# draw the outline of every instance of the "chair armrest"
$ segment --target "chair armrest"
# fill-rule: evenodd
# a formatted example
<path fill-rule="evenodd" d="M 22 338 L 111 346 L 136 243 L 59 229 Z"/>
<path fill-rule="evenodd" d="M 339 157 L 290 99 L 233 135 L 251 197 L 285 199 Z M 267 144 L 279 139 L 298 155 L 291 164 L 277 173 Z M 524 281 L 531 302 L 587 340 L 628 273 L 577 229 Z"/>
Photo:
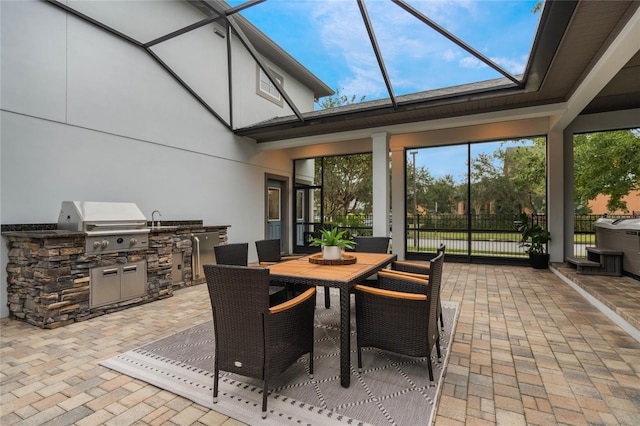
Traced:
<path fill-rule="evenodd" d="M 293 308 L 296 306 L 301 304 L 310 298 L 314 295 L 316 291 L 315 286 L 307 290 L 303 293 L 294 298 L 282 303 L 269 308 L 269 313 L 274 314 L 288 310 Z"/>
<path fill-rule="evenodd" d="M 422 280 L 426 280 L 429 281 L 429 275 L 420 274 L 418 273 L 406 272 L 397 270 L 389 269 L 385 269 L 384 272 L 387 273 L 392 274 L 396 274 L 399 276 L 404 277 L 408 277 Z"/>
<path fill-rule="evenodd" d="M 363 285 L 356 285 L 355 288 L 356 290 L 371 294 L 385 297 L 389 297 L 398 299 L 415 300 L 427 300 L 426 294 L 421 294 L 401 292 L 376 288 Z"/>
<path fill-rule="evenodd" d="M 428 278 L 418 274 L 414 274 L 406 273 L 384 270 L 380 270 L 378 273 L 378 278 L 387 279 L 402 280 L 424 285 L 430 284 Z"/>
<path fill-rule="evenodd" d="M 428 265 L 419 264 L 414 262 L 400 261 L 394 261 L 391 265 L 391 269 L 394 270 L 406 272 L 415 273 L 426 275 L 430 275 L 430 266 Z"/>
<path fill-rule="evenodd" d="M 424 276 L 420 276 L 420 278 L 399 273 L 389 272 L 385 270 L 378 271 L 378 288 L 387 290 L 412 293 L 421 294 L 427 294 L 429 290 L 429 282 Z"/>

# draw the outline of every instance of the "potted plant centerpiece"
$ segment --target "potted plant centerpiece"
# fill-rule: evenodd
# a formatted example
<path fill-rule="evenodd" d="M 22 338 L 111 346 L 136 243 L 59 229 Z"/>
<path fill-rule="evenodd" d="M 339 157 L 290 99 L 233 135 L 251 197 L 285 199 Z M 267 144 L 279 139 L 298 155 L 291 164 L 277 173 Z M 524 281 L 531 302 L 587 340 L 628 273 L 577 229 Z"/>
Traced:
<path fill-rule="evenodd" d="M 531 266 L 536 269 L 544 269 L 548 268 L 549 262 L 549 255 L 546 251 L 546 245 L 551 239 L 551 235 L 549 231 L 536 224 L 533 224 L 529 217 L 526 213 L 521 213 L 516 223 L 517 229 L 521 234 L 521 239 L 518 246 L 526 248 L 525 252 L 529 254 Z"/>
<path fill-rule="evenodd" d="M 322 250 L 322 255 L 324 259 L 331 260 L 338 260 L 342 258 L 342 249 L 352 249 L 355 247 L 355 243 L 351 240 L 344 237 L 346 230 L 339 231 L 337 227 L 329 230 L 325 229 L 320 230 L 321 238 L 314 238 L 310 240 L 310 246 L 320 246 Z"/>

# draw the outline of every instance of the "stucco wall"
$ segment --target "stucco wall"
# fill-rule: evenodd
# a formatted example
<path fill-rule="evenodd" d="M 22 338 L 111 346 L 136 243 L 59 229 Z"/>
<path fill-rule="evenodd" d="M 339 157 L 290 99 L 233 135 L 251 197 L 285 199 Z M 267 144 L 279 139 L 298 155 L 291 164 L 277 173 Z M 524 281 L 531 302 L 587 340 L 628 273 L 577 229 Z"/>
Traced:
<path fill-rule="evenodd" d="M 292 176 L 291 159 L 282 152 L 258 152 L 254 143 L 236 137 L 198 102 L 145 52 L 44 2 L 0 2 L 2 23 L 1 164 L 1 222 L 5 224 L 26 223 L 56 223 L 62 200 L 115 201 L 135 202 L 150 220 L 152 210 L 160 210 L 163 220 L 202 219 L 205 225 L 230 224 L 229 242 L 254 241 L 264 237 L 264 173 Z M 226 82 L 213 57 L 200 58 L 199 48 L 209 44 L 215 53 L 221 39 L 211 31 L 199 31 L 190 35 L 192 48 L 185 49 L 184 40 L 175 42 L 177 51 L 165 46 L 156 50 L 169 64 L 200 63 L 201 67 L 183 67 L 189 84 L 202 90 L 203 98 L 228 116 Z M 0 288 L 0 315 L 6 317 L 6 243 L 2 242 Z M 186 3 L 168 2 L 163 8 L 177 8 L 174 13 L 195 13 Z M 257 97 L 254 93 L 244 93 L 237 103 L 250 105 Z M 246 86 L 255 87 L 255 63 L 248 70 Z M 250 261 L 257 259 L 251 243 Z"/>
<path fill-rule="evenodd" d="M 232 75 L 234 91 L 233 95 L 234 115 L 234 126 L 239 127 L 249 126 L 263 120 L 274 117 L 290 116 L 295 113 L 284 100 L 281 105 L 259 96 L 256 97 L 257 88 L 256 84 L 246 84 L 256 80 L 258 69 L 255 61 L 248 51 L 242 47 L 241 43 L 235 36 L 232 40 L 234 54 L 232 58 Z M 314 95 L 312 91 L 304 86 L 276 65 L 265 58 L 265 64 L 283 78 L 282 84 L 284 89 L 298 110 L 303 112 L 313 110 L 313 103 Z"/>

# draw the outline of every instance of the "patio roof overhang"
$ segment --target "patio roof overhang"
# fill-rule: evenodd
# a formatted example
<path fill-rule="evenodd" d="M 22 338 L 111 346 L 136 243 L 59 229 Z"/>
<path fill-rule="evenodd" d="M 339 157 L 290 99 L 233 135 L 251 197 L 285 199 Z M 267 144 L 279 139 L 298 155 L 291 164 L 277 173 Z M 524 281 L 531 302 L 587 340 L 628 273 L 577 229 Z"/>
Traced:
<path fill-rule="evenodd" d="M 415 123 L 458 120 L 463 126 L 475 116 L 489 116 L 495 122 L 518 115 L 541 116 L 556 116 L 569 109 L 566 104 L 608 50 L 617 48 L 615 40 L 631 21 L 637 25 L 640 1 L 595 2 L 589 1 L 552 1 L 546 6 L 534 44 L 530 61 L 520 86 L 508 78 L 504 78 L 374 101 L 348 105 L 336 108 L 303 113 L 303 121 L 295 116 L 281 117 L 235 130 L 237 135 L 254 139 L 266 149 L 270 144 L 274 148 L 287 146 L 286 140 L 327 136 L 341 132 L 386 128 L 399 132 L 414 127 Z M 640 108 L 640 48 L 631 46 L 636 52 L 624 65 L 615 70 L 615 74 L 600 91 L 592 95 L 578 114 L 584 114 Z"/>

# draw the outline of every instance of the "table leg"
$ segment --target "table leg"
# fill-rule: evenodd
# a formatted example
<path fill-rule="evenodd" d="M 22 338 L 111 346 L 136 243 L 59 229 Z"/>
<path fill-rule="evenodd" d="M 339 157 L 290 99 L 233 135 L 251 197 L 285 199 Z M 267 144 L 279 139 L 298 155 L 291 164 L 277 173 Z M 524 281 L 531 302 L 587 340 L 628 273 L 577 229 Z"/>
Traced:
<path fill-rule="evenodd" d="M 330 287 L 326 286 L 325 285 L 324 290 L 325 308 L 328 309 L 330 308 Z"/>
<path fill-rule="evenodd" d="M 350 293 L 348 288 L 340 288 L 340 365 L 341 385 L 346 388 L 350 386 Z"/>

